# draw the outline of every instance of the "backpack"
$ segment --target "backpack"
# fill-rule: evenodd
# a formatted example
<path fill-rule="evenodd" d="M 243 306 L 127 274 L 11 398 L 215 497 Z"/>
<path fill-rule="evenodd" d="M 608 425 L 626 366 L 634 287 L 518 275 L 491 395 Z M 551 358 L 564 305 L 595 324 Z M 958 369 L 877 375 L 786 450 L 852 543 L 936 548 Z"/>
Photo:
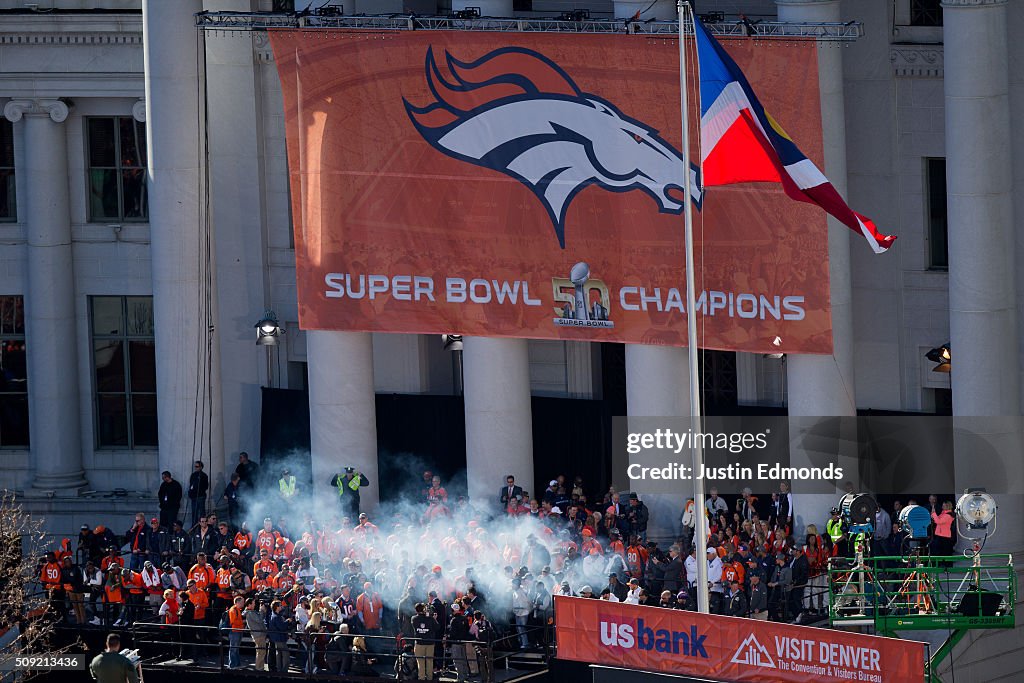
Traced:
<path fill-rule="evenodd" d="M 414 654 L 403 652 L 398 658 L 395 663 L 394 668 L 397 680 L 402 681 L 418 680 L 418 669 Z"/>

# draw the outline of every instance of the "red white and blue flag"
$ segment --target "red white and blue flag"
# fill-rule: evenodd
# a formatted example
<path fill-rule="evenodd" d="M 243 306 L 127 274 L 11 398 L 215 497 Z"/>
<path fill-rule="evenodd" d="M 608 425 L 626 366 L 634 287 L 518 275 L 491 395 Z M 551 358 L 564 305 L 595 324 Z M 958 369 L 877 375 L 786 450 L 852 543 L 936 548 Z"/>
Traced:
<path fill-rule="evenodd" d="M 796 200 L 818 205 L 845 225 L 864 236 L 876 253 L 882 253 L 892 245 L 897 237 L 881 234 L 871 220 L 851 209 L 816 165 L 801 152 L 779 123 L 767 113 L 739 67 L 699 21 L 695 19 L 695 31 L 700 69 L 701 137 L 704 187 L 750 182 L 780 182 L 787 196 Z"/>

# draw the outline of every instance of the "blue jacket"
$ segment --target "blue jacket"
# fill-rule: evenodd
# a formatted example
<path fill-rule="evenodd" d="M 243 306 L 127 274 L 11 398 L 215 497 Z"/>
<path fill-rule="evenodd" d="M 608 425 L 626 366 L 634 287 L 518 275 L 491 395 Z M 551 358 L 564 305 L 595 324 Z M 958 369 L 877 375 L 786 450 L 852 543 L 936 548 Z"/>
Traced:
<path fill-rule="evenodd" d="M 287 620 L 278 613 L 273 615 L 270 619 L 268 629 L 269 641 L 276 643 L 286 643 L 291 633 L 292 629 Z"/>

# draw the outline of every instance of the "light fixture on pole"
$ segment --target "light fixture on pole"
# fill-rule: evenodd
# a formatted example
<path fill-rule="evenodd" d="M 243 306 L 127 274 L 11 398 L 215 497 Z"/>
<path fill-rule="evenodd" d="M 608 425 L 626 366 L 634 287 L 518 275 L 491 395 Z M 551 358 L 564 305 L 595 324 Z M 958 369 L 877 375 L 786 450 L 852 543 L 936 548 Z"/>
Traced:
<path fill-rule="evenodd" d="M 932 370 L 934 372 L 945 373 L 949 373 L 951 369 L 951 352 L 950 343 L 948 342 L 940 346 L 932 349 L 925 354 L 926 359 L 937 364 Z"/>
<path fill-rule="evenodd" d="M 961 538 L 973 540 L 990 536 L 995 533 L 997 506 L 993 497 L 982 488 L 966 489 L 956 504 L 957 528 L 958 533 Z"/>
<path fill-rule="evenodd" d="M 276 315 L 272 310 L 267 309 L 264 313 L 262 318 L 256 323 L 255 327 L 257 330 L 257 345 L 268 346 L 276 346 L 278 342 L 278 338 L 285 333 L 285 330 L 281 327 Z"/>
<path fill-rule="evenodd" d="M 444 350 L 454 352 L 463 350 L 463 339 L 462 335 L 452 334 L 442 334 L 441 337 Z"/>
<path fill-rule="evenodd" d="M 462 356 L 463 352 L 463 339 L 462 335 L 456 334 L 442 334 L 441 337 L 444 350 L 452 352 L 452 356 L 453 386 L 455 395 L 462 395 L 464 390 L 463 360 Z"/>

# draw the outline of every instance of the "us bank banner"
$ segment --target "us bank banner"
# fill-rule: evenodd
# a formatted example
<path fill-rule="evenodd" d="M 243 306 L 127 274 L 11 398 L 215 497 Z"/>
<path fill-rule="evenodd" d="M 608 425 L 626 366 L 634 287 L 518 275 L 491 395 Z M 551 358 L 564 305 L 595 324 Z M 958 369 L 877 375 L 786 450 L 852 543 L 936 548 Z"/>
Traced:
<path fill-rule="evenodd" d="M 827 236 L 824 212 L 788 200 L 777 184 L 719 188 L 701 193 L 699 168 L 682 157 L 677 43 L 671 39 L 624 35 L 580 35 L 449 32 L 334 32 L 283 30 L 270 33 L 283 91 L 296 252 L 300 327 L 306 329 L 436 333 L 683 345 L 686 338 L 683 201 L 687 174 L 695 206 L 697 312 L 701 347 L 756 352 L 831 353 Z M 818 74 L 815 43 L 726 42 L 727 47 L 772 110 L 815 162 L 822 164 Z M 693 158 L 697 160 L 696 108 L 692 114 Z"/>
<path fill-rule="evenodd" d="M 879 683 L 921 683 L 924 679 L 925 648 L 924 643 L 747 619 L 707 615 L 691 612 L 606 602 L 601 600 L 555 596 L 557 658 L 672 674 L 688 674 L 726 681 L 750 681 L 838 683 L 860 682 Z"/>

